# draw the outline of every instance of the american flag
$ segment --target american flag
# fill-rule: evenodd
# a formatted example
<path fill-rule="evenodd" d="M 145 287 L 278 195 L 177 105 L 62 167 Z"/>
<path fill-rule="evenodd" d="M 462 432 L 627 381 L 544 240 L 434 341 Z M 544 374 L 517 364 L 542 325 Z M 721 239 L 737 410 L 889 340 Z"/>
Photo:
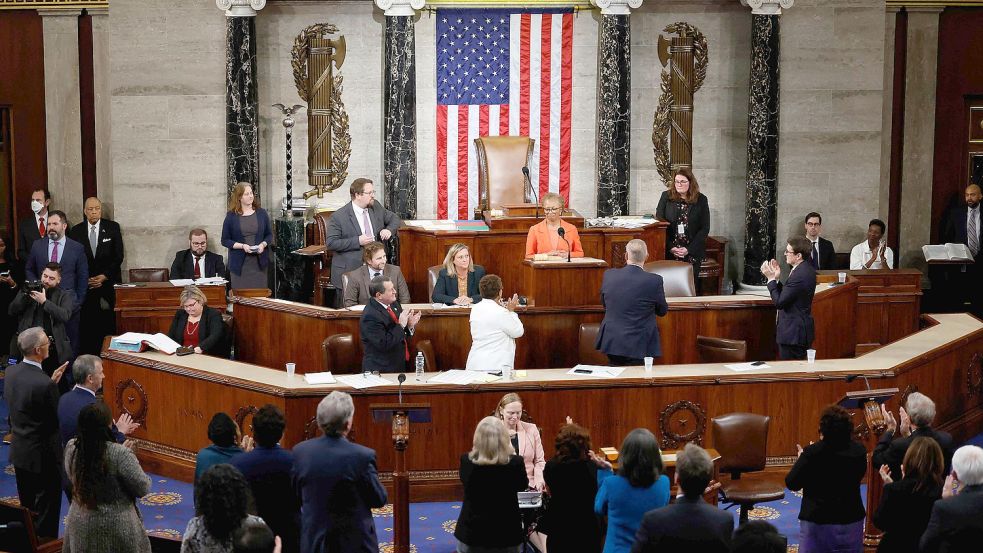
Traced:
<path fill-rule="evenodd" d="M 540 198 L 544 192 L 558 192 L 569 201 L 571 129 L 573 10 L 442 9 L 437 11 L 436 44 L 438 219 L 470 219 L 478 202 L 478 174 L 474 139 L 481 136 L 511 135 L 528 136 L 536 140 L 529 176 Z"/>

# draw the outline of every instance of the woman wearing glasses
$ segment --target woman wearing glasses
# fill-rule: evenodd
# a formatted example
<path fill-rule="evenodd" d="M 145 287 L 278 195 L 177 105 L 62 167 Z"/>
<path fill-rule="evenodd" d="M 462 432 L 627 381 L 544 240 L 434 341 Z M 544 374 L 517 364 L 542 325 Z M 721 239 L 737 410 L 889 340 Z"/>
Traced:
<path fill-rule="evenodd" d="M 710 213 L 706 196 L 700 193 L 698 181 L 690 169 L 680 168 L 674 171 L 672 184 L 661 196 L 657 206 L 656 218 L 669 223 L 666 238 L 666 259 L 690 262 L 694 268 L 694 279 L 699 287 L 699 270 L 705 254 L 705 244 L 710 225 Z"/>
<path fill-rule="evenodd" d="M 569 251 L 570 257 L 583 257 L 584 253 L 576 227 L 562 220 L 561 216 L 564 206 L 564 200 L 561 195 L 554 193 L 547 193 L 542 196 L 542 204 L 545 215 L 545 220 L 531 227 L 528 232 L 526 244 L 526 258 L 531 259 L 537 254 L 566 257 Z M 562 227 L 565 236 L 560 237 L 559 231 Z"/>
<path fill-rule="evenodd" d="M 195 347 L 195 353 L 203 353 L 211 355 L 222 355 L 224 332 L 224 326 L 220 312 L 206 305 L 207 301 L 205 296 L 199 288 L 193 285 L 185 287 L 180 296 L 182 309 L 176 312 L 172 321 L 168 335 L 171 339 L 185 347 Z"/>

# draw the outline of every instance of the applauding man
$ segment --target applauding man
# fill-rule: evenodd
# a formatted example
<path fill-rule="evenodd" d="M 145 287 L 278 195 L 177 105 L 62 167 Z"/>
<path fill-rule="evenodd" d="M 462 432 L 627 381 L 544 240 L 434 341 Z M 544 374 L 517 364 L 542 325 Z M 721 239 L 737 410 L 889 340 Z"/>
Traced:
<path fill-rule="evenodd" d="M 368 302 L 362 314 L 360 322 L 360 332 L 363 349 L 362 371 L 393 372 L 402 372 L 406 370 L 410 357 L 408 338 L 413 334 L 421 316 L 420 312 L 413 310 L 404 311 L 397 299 L 396 289 L 391 279 L 384 276 L 377 276 L 370 281 L 369 291 L 373 299 Z"/>
<path fill-rule="evenodd" d="M 778 318 L 776 336 L 780 359 L 806 359 L 806 351 L 811 345 L 814 338 L 814 322 L 811 313 L 811 307 L 816 285 L 816 272 L 809 260 L 812 249 L 810 241 L 802 236 L 789 239 L 785 251 L 785 259 L 792 269 L 784 285 L 779 280 L 781 269 L 777 261 L 773 259 L 762 264 L 761 271 L 768 280 L 767 286 L 778 311 Z"/>

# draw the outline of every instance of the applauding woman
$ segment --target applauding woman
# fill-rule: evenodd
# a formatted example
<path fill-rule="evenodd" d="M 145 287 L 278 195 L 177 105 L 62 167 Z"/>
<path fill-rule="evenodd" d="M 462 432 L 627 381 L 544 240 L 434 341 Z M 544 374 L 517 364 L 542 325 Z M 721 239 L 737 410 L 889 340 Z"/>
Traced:
<path fill-rule="evenodd" d="M 191 285 L 185 287 L 180 296 L 182 309 L 176 312 L 169 330 L 168 335 L 171 339 L 185 347 L 195 347 L 195 353 L 204 353 L 210 355 L 222 355 L 225 338 L 225 329 L 221 315 L 218 310 L 208 307 L 205 295 L 198 287 Z"/>
<path fill-rule="evenodd" d="M 267 250 L 273 239 L 271 221 L 266 211 L 260 206 L 251 184 L 246 182 L 239 182 L 235 187 L 229 201 L 229 209 L 223 225 L 221 243 L 229 249 L 229 268 L 232 289 L 247 288 L 268 288 L 266 269 L 269 263 L 269 254 Z"/>
<path fill-rule="evenodd" d="M 875 525 L 885 533 L 877 549 L 878 553 L 918 553 L 919 541 L 928 524 L 934 503 L 942 497 L 943 479 L 945 467 L 943 453 L 937 442 L 930 437 L 922 436 L 914 439 L 906 451 L 901 468 L 903 478 L 896 482 L 892 480 L 890 469 L 887 464 L 880 467 L 880 476 L 885 484 L 880 504 L 873 518 Z"/>
<path fill-rule="evenodd" d="M 519 395 L 515 393 L 506 393 L 500 401 L 496 409 L 496 415 L 503 420 L 508 431 L 510 441 L 515 452 L 522 457 L 526 470 L 529 487 L 538 491 L 542 491 L 546 488 L 543 473 L 545 465 L 545 456 L 538 427 L 534 424 L 522 421 L 523 406 Z"/>
<path fill-rule="evenodd" d="M 443 303 L 447 305 L 459 305 L 466 306 L 481 301 L 479 282 L 485 274 L 485 269 L 480 265 L 474 264 L 467 246 L 456 242 L 448 251 L 443 261 L 443 266 L 439 272 L 432 294 L 432 303 Z"/>
<path fill-rule="evenodd" d="M 700 192 L 698 181 L 690 169 L 684 167 L 676 170 L 673 175 L 673 183 L 661 196 L 657 206 L 656 217 L 669 223 L 666 236 L 666 259 L 684 261 L 692 263 L 694 267 L 694 279 L 699 283 L 699 270 L 705 254 L 705 245 L 710 226 L 710 214 L 707 197 Z"/>

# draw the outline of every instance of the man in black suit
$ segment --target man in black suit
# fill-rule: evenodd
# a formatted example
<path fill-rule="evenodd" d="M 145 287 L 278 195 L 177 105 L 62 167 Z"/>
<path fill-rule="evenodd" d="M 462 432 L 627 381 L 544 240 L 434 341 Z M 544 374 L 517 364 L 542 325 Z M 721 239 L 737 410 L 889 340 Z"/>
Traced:
<path fill-rule="evenodd" d="M 934 503 L 929 523 L 920 540 L 920 550 L 924 553 L 966 552 L 976 550 L 983 539 L 983 449 L 977 446 L 967 445 L 956 450 L 952 460 L 952 471 L 943 488 L 943 498 Z"/>
<path fill-rule="evenodd" d="M 204 229 L 196 228 L 189 232 L 189 249 L 177 252 L 171 266 L 169 279 L 195 279 L 203 277 L 226 276 L 226 270 L 223 257 L 219 254 L 213 253 L 207 249 L 207 234 Z"/>
<path fill-rule="evenodd" d="M 349 441 L 347 437 L 352 427 L 354 405 L 350 394 L 334 390 L 317 407 L 316 420 L 324 435 L 302 442 L 294 447 L 293 487 L 302 501 L 300 553 L 345 552 L 378 552 L 378 540 L 371 510 L 386 505 L 387 494 L 377 475 L 375 451 Z"/>
<path fill-rule="evenodd" d="M 785 251 L 785 259 L 792 269 L 784 285 L 779 281 L 781 269 L 775 258 L 762 264 L 761 271 L 768 280 L 767 286 L 779 312 L 776 333 L 780 359 L 806 359 L 806 351 L 811 345 L 814 338 L 814 322 L 811 313 L 812 302 L 816 285 L 816 272 L 809 260 L 812 248 L 809 239 L 801 237 L 789 238 Z"/>
<path fill-rule="evenodd" d="M 360 336 L 363 348 L 362 371 L 395 372 L 404 372 L 410 359 L 408 341 L 421 317 L 421 313 L 415 310 L 404 311 L 397 300 L 397 294 L 393 281 L 383 275 L 370 280 L 369 288 L 372 298 L 363 310 L 360 321 Z"/>
<path fill-rule="evenodd" d="M 666 315 L 669 308 L 665 298 L 662 276 L 644 271 L 642 267 L 647 257 L 647 246 L 643 240 L 633 239 L 626 244 L 625 267 L 604 271 L 601 292 L 601 302 L 605 309 L 605 314 L 598 333 L 595 348 L 607 355 L 611 366 L 642 365 L 644 357 L 661 357 L 661 342 L 656 317 Z"/>
<path fill-rule="evenodd" d="M 697 551 L 703 553 L 725 553 L 729 551 L 734 522 L 733 515 L 708 504 L 702 498 L 711 480 L 713 472 L 713 461 L 705 450 L 689 442 L 682 451 L 677 454 L 675 480 L 684 494 L 675 503 L 646 513 L 637 531 L 631 553 L 651 553 L 668 551 L 681 552 Z"/>
<path fill-rule="evenodd" d="M 13 438 L 10 448 L 10 460 L 14 467 L 18 495 L 21 505 L 38 514 L 36 528 L 39 536 L 55 538 L 57 534 L 61 501 L 61 474 L 62 452 L 59 436 L 57 409 L 59 396 L 58 383 L 68 364 L 61 365 L 50 377 L 43 372 L 41 365 L 48 356 L 50 342 L 43 328 L 32 327 L 18 334 L 18 346 L 24 357 L 22 362 L 9 368 L 6 374 L 6 396 L 9 406 Z"/>
<path fill-rule="evenodd" d="M 8 315 L 17 318 L 18 333 L 34 327 L 43 328 L 50 340 L 47 357 L 43 364 L 46 373 L 52 375 L 57 365 L 70 361 L 74 356 L 66 326 L 73 314 L 75 305 L 74 291 L 60 288 L 61 268 L 58 263 L 49 263 L 41 274 L 41 291 L 29 291 L 23 287 L 8 307 Z"/>
<path fill-rule="evenodd" d="M 922 393 L 914 392 L 908 395 L 905 406 L 899 409 L 900 428 L 894 416 L 882 404 L 882 412 L 887 423 L 887 429 L 881 436 L 872 454 L 872 465 L 877 468 L 888 464 L 893 479 L 899 482 L 902 478 L 901 465 L 908 448 L 915 438 L 924 436 L 934 439 L 939 445 L 943 453 L 946 468 L 950 467 L 954 448 L 954 441 L 950 434 L 933 429 L 931 425 L 935 417 L 936 409 L 934 402 Z"/>
<path fill-rule="evenodd" d="M 835 251 L 831 242 L 820 236 L 822 228 L 822 216 L 816 212 L 811 212 L 805 217 L 804 226 L 806 234 L 806 238 L 810 241 L 810 247 L 811 251 L 809 260 L 814 269 L 821 270 L 837 269 Z"/>
<path fill-rule="evenodd" d="M 83 245 L 88 268 L 88 291 L 79 316 L 87 323 L 80 328 L 80 353 L 99 354 L 104 336 L 115 334 L 115 315 L 113 309 L 115 302 L 114 286 L 122 282 L 121 267 L 124 257 L 124 244 L 119 224 L 102 216 L 102 203 L 97 197 L 89 197 L 84 204 L 85 221 L 76 225 L 69 231 L 68 237 Z"/>
<path fill-rule="evenodd" d="M 17 257 L 24 264 L 30 254 L 34 241 L 47 235 L 47 218 L 51 200 L 50 193 L 45 189 L 39 188 L 31 192 L 31 209 L 33 216 L 21 219 L 18 226 L 18 238 Z"/>
<path fill-rule="evenodd" d="M 971 183 L 964 191 L 965 205 L 955 205 L 947 212 L 940 240 L 944 243 L 957 243 L 966 245 L 975 259 L 978 255 L 983 239 L 983 223 L 980 216 L 980 203 L 983 196 L 980 186 Z M 970 301 L 970 309 L 974 315 L 983 316 L 983 288 L 979 285 L 983 270 L 983 262 L 955 266 L 943 266 L 931 271 L 933 279 L 933 287 L 948 291 L 948 301 L 955 303 L 955 309 L 961 312 L 966 301 Z"/>
<path fill-rule="evenodd" d="M 345 285 L 343 306 L 347 308 L 356 305 L 365 305 L 372 299 L 369 290 L 369 282 L 376 276 L 385 276 L 393 281 L 397 289 L 399 304 L 410 304 L 410 295 L 407 284 L 398 266 L 387 263 L 387 257 L 384 245 L 379 242 L 372 242 L 363 247 L 363 256 L 364 264 L 359 268 L 344 274 L 347 279 L 347 285 Z"/>

